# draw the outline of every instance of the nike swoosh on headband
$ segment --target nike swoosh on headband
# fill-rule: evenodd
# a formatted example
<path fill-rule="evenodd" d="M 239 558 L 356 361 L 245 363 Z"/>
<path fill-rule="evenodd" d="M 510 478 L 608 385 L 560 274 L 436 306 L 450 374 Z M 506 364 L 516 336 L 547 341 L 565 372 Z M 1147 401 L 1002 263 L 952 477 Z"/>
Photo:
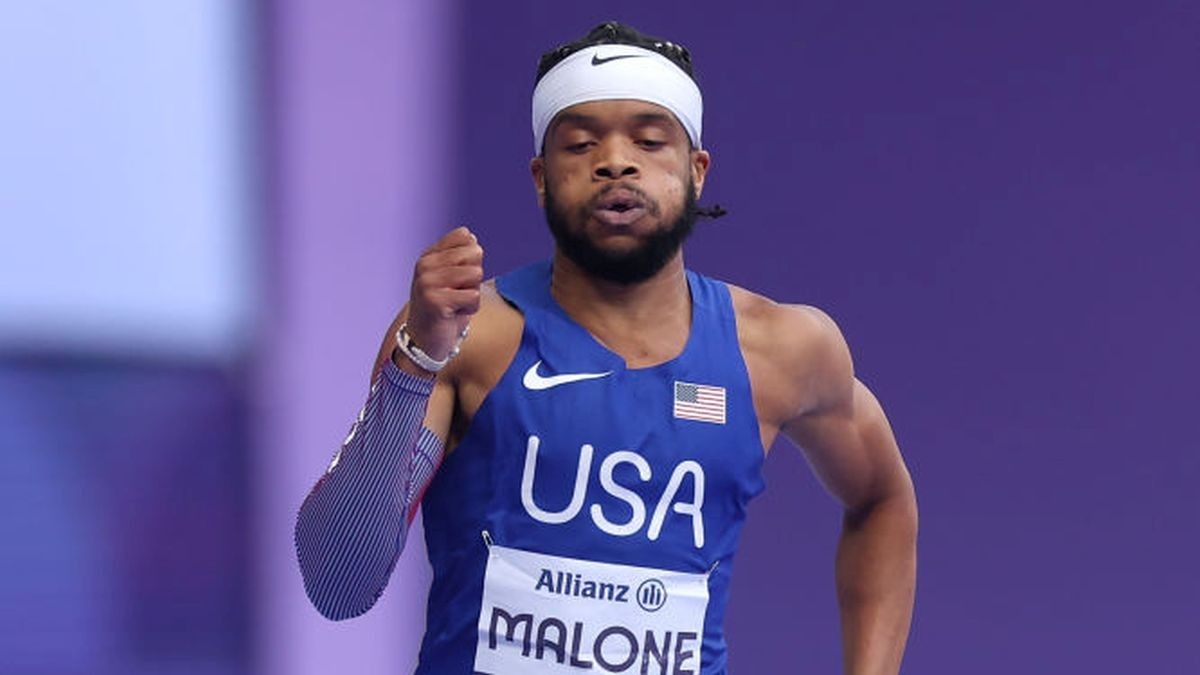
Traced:
<path fill-rule="evenodd" d="M 532 390 L 543 390 L 564 384 L 580 381 L 600 378 L 610 375 L 612 371 L 608 371 L 601 373 L 573 373 L 545 376 L 539 375 L 538 370 L 542 362 L 539 360 L 526 371 L 522 381 L 525 388 Z"/>
<path fill-rule="evenodd" d="M 615 60 L 627 58 L 642 58 L 646 55 L 640 54 L 621 54 L 605 58 L 601 58 L 598 54 L 594 54 L 590 64 L 593 66 L 598 66 Z"/>

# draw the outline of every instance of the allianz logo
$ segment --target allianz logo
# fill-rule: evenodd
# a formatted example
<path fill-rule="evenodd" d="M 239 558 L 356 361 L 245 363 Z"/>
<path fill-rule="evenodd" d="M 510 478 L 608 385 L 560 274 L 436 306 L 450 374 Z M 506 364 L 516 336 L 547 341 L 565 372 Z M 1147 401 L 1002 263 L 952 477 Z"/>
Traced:
<path fill-rule="evenodd" d="M 626 603 L 630 601 L 630 585 L 626 584 L 585 578 L 583 574 L 542 568 L 534 590 L 556 595 L 592 599 L 609 602 Z M 648 612 L 658 611 L 667 601 L 667 592 L 665 586 L 660 580 L 651 578 L 642 582 L 632 596 L 640 608 Z"/>

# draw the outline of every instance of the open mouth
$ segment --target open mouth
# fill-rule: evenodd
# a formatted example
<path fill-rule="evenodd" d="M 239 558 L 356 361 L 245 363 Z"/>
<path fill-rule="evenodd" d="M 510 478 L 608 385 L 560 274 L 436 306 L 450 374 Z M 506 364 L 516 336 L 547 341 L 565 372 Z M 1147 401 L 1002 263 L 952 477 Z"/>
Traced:
<path fill-rule="evenodd" d="M 594 211 L 596 218 L 607 225 L 629 225 L 643 216 L 646 210 L 645 203 L 634 191 L 624 189 L 614 189 L 602 197 L 596 204 Z"/>
<path fill-rule="evenodd" d="M 637 208 L 644 208 L 642 200 L 629 190 L 614 190 L 599 201 L 597 205 L 597 210 L 607 210 L 622 213 Z"/>

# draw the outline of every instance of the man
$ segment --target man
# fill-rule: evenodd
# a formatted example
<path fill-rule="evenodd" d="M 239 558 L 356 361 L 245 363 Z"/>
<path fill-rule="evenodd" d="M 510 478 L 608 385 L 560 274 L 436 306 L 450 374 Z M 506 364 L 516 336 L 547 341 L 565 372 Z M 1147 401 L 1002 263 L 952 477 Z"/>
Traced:
<path fill-rule="evenodd" d="M 612 22 L 542 57 L 533 100 L 533 182 L 557 244 L 553 259 L 484 282 L 482 246 L 467 228 L 454 229 L 424 253 L 416 265 L 410 299 L 383 338 L 367 403 L 339 453 L 303 505 L 297 521 L 297 550 L 309 597 L 323 614 L 337 620 L 366 612 L 384 589 L 422 495 L 429 554 L 434 574 L 418 673 L 725 673 L 727 657 L 722 625 L 736 545 L 748 502 L 761 490 L 764 453 L 780 432 L 800 446 L 822 482 L 846 507 L 836 569 L 847 673 L 897 673 L 909 627 L 915 580 L 916 506 L 912 484 L 880 406 L 854 375 L 848 348 L 834 323 L 816 308 L 785 305 L 685 270 L 680 247 L 696 218 L 711 156 L 701 146 L 701 99 L 687 50 Z"/>

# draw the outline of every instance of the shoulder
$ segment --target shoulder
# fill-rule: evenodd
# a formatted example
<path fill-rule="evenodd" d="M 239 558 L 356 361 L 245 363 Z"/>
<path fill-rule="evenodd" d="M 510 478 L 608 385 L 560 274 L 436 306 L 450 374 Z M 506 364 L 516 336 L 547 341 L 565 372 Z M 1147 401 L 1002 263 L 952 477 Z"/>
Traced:
<path fill-rule="evenodd" d="M 482 283 L 479 311 L 471 318 L 468 337 L 464 340 L 459 357 L 453 362 L 453 369 L 448 369 L 447 375 L 456 380 L 463 377 L 473 379 L 498 380 L 519 347 L 524 322 L 521 313 L 504 299 L 497 288 L 494 278 Z"/>
<path fill-rule="evenodd" d="M 837 324 L 825 311 L 811 305 L 782 303 L 728 283 L 737 323 L 738 337 L 760 408 L 779 423 L 824 405 L 850 391 L 853 381 L 853 365 L 848 346 Z"/>

